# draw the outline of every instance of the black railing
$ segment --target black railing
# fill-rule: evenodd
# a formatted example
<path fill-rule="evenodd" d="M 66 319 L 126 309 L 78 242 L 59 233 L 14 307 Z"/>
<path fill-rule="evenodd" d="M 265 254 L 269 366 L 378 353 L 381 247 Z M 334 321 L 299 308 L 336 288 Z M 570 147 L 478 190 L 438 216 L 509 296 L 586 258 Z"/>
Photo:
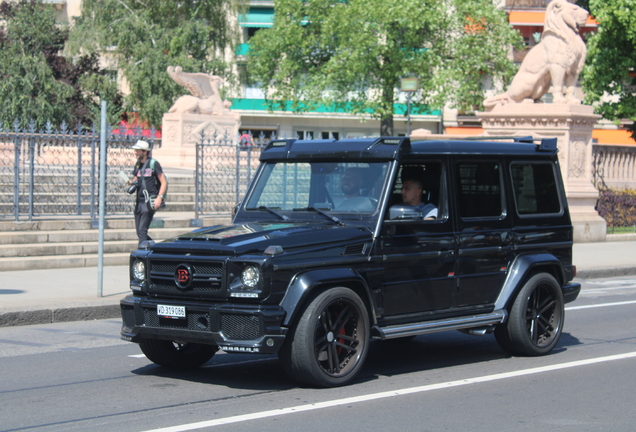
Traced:
<path fill-rule="evenodd" d="M 89 215 L 94 221 L 98 212 L 98 178 L 100 133 L 94 129 L 86 129 L 79 125 L 72 131 L 64 124 L 56 130 L 49 123 L 43 130 L 36 130 L 33 122 L 27 128 L 21 128 L 19 122 L 15 122 L 10 129 L 0 123 L 0 219 L 31 220 L 36 217 Z M 154 130 L 150 130 L 150 137 L 142 137 L 142 129 L 112 128 L 107 131 L 107 185 L 106 214 L 132 213 L 133 201 L 125 191 L 125 185 L 118 176 L 119 170 L 130 174 L 134 160 L 129 148 L 139 139 L 143 139 L 154 145 L 160 140 L 154 139 Z"/>

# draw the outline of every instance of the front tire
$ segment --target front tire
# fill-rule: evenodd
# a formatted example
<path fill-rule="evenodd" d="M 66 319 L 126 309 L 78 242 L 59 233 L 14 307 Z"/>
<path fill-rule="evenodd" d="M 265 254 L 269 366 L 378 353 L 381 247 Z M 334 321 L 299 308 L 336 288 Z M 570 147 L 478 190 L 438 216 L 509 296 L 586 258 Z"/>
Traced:
<path fill-rule="evenodd" d="M 370 335 L 369 318 L 365 304 L 355 292 L 348 288 L 340 287 L 330 289 L 318 295 L 304 311 L 292 334 L 289 335 L 279 354 L 282 363 L 286 371 L 291 377 L 300 382 L 320 387 L 332 387 L 344 385 L 354 379 L 362 367 L 367 354 Z"/>
<path fill-rule="evenodd" d="M 507 323 L 498 325 L 495 331 L 495 337 L 500 346 L 512 355 L 531 356 L 547 355 L 557 344 L 561 335 L 564 323 L 564 300 L 561 288 L 554 277 L 546 273 L 539 273 L 529 279 L 518 294 L 511 308 Z"/>
<path fill-rule="evenodd" d="M 159 365 L 172 368 L 183 369 L 191 369 L 196 368 L 204 364 L 211 359 L 218 349 L 216 345 L 210 345 L 191 343 L 181 343 L 165 340 L 144 339 L 139 342 L 140 348 L 149 360 Z"/>

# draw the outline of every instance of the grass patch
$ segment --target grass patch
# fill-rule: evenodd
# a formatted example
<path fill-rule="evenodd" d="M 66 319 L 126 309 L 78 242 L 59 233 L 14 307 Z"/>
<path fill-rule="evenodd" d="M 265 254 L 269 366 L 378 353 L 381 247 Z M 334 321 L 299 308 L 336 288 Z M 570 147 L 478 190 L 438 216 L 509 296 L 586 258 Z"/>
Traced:
<path fill-rule="evenodd" d="M 608 225 L 607 230 L 607 234 L 619 234 L 632 233 L 636 233 L 636 227 L 609 227 Z"/>

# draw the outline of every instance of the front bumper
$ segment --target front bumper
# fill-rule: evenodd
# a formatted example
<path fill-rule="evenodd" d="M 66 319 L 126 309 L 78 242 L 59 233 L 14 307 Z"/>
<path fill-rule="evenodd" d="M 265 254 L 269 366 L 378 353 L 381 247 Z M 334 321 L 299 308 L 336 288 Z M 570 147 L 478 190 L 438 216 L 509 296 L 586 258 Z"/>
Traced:
<path fill-rule="evenodd" d="M 275 353 L 279 351 L 288 329 L 280 326 L 286 314 L 280 306 L 232 304 L 149 299 L 141 296 L 129 295 L 120 301 L 123 323 L 121 333 L 121 339 L 137 343 L 142 338 L 170 340 L 181 342 L 198 343 L 215 345 L 227 352 L 258 353 Z M 186 319 L 161 318 L 157 314 L 157 304 L 179 306 L 186 306 Z"/>

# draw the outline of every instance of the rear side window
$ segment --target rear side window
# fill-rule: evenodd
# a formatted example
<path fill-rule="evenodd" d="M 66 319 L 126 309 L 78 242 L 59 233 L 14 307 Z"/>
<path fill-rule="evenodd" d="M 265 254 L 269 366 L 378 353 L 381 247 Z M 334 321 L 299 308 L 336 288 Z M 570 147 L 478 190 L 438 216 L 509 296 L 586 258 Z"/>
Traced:
<path fill-rule="evenodd" d="M 559 197 L 554 165 L 551 163 L 512 163 L 511 167 L 512 183 L 517 211 L 519 215 L 555 214 L 561 213 L 562 209 L 561 203 Z"/>
<path fill-rule="evenodd" d="M 472 218 L 499 217 L 503 214 L 502 201 L 502 193 L 500 169 L 500 164 L 497 162 L 466 162 L 458 163 L 457 168 L 458 182 L 459 188 L 458 193 L 459 213 L 462 218 Z"/>

